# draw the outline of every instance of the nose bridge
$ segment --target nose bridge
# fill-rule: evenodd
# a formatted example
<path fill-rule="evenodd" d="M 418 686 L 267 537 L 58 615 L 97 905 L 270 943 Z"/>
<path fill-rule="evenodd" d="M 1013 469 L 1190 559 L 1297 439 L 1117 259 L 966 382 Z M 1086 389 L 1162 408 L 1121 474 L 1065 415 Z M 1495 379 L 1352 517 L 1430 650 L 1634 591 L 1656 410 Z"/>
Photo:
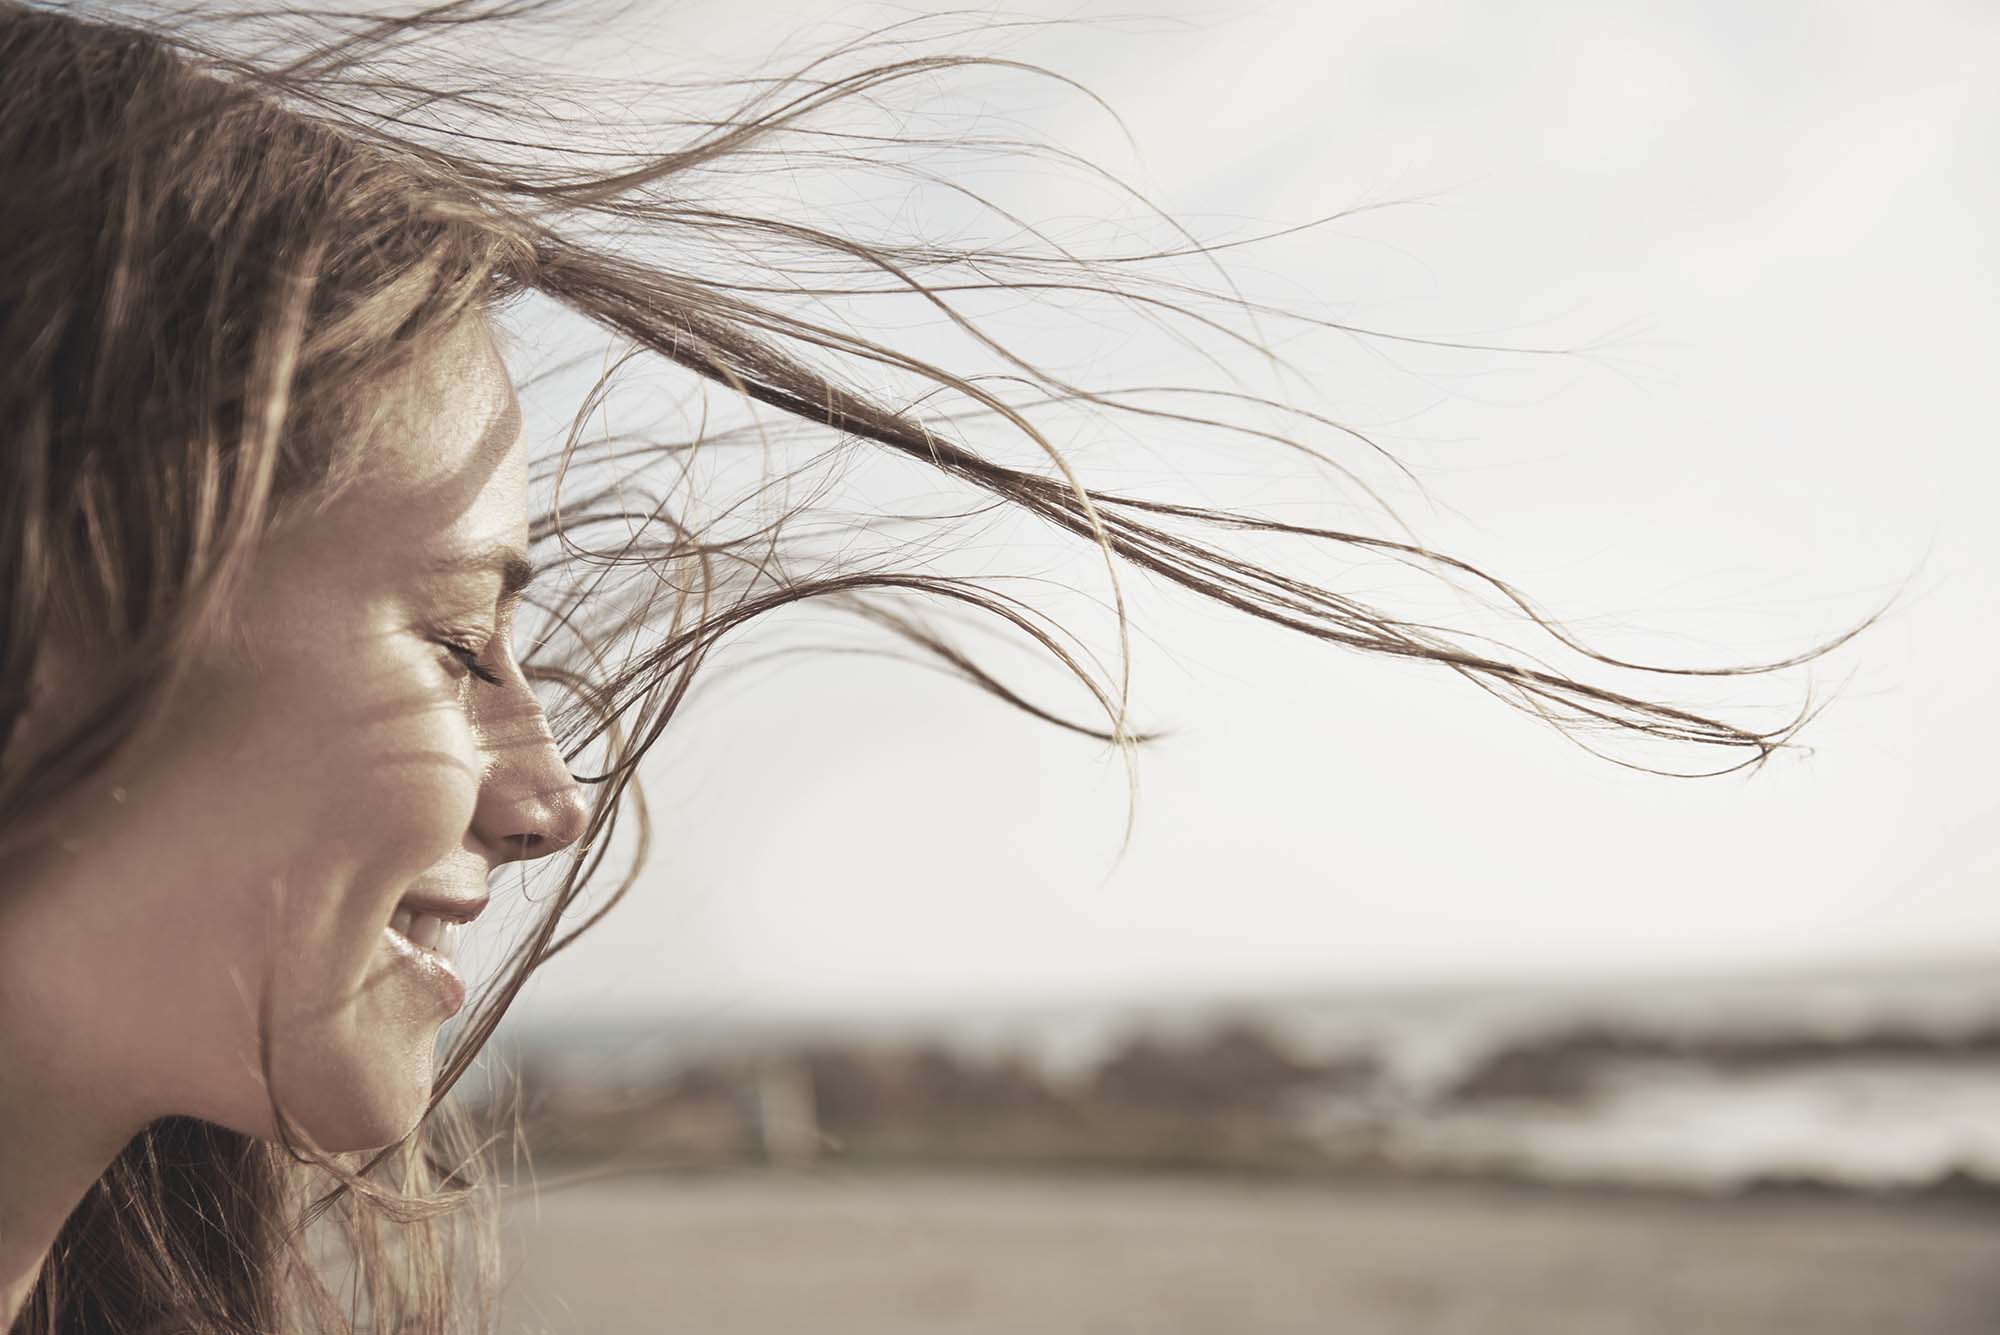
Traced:
<path fill-rule="evenodd" d="M 585 799 L 558 750 L 544 714 L 532 691 L 523 682 L 502 701 L 495 701 L 480 721 L 487 761 L 473 828 L 498 863 L 545 856 L 574 844 L 583 834 L 589 816 Z"/>

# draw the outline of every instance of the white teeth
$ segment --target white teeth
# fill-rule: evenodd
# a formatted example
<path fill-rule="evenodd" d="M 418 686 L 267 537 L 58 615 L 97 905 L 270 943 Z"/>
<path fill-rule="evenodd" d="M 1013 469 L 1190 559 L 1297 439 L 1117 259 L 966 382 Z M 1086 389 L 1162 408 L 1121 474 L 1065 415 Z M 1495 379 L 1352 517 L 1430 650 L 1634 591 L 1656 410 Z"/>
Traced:
<path fill-rule="evenodd" d="M 433 914 L 400 907 L 391 918 L 391 928 L 414 944 L 448 960 L 454 958 L 459 939 L 465 926 L 462 922 L 448 920 Z"/>
<path fill-rule="evenodd" d="M 428 949 L 435 949 L 443 927 L 443 920 L 436 915 L 420 912 L 415 915 L 407 934 L 414 943 Z"/>

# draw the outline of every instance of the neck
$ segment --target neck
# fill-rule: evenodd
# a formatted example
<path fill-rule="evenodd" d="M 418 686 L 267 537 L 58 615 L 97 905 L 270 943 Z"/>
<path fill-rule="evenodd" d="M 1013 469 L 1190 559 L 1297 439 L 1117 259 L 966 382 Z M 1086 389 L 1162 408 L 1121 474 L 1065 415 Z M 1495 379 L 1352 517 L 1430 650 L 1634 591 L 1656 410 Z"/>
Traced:
<path fill-rule="evenodd" d="M 105 1103 L 88 1091 L 49 1077 L 56 1074 L 5 1035 L 0 1037 L 0 1330 L 10 1329 L 31 1294 L 51 1247 L 66 1220 L 107 1167 L 141 1127 L 104 1115 Z"/>
<path fill-rule="evenodd" d="M 23 891 L 32 881 L 25 879 L 0 887 L 0 1003 L 0 1319 L 0 1331 L 10 1330 L 32 1291 L 61 1227 L 114 1159 L 150 1119 L 137 1115 L 137 1089 L 118 1086 L 98 1049 L 76 1026 L 76 1009 L 57 982 L 73 987 L 88 958 L 68 942 L 50 943 L 33 915 L 38 898 Z M 23 856 L 10 869 L 36 874 L 32 856 Z"/>

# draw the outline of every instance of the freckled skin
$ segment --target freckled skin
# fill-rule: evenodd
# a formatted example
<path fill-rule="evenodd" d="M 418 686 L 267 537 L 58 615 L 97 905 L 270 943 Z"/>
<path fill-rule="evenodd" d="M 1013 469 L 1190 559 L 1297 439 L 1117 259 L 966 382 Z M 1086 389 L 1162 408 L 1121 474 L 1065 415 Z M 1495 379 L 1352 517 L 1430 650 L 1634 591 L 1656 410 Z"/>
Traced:
<path fill-rule="evenodd" d="M 492 573 L 427 574 L 435 561 L 500 544 L 527 546 L 527 471 L 513 390 L 483 322 L 468 322 L 398 395 L 397 419 L 369 449 L 367 476 L 326 510 L 274 533 L 259 554 L 236 627 L 201 656 L 166 725 L 65 806 L 65 850 L 0 897 L 0 999 L 14 1017 L 37 1016 L 35 1059 L 51 1081 L 110 1100 L 133 1125 L 172 1113 L 196 1115 L 253 1135 L 274 1135 L 257 1061 L 258 1008 L 268 1006 L 276 1091 L 288 1113 L 327 1149 L 366 1149 L 396 1141 L 416 1123 L 428 1097 L 443 1000 L 391 956 L 381 937 L 399 899 L 419 887 L 472 894 L 498 863 L 551 853 L 580 837 L 584 807 L 508 649 L 511 618 L 496 610 L 500 577 Z M 437 630 L 469 631 L 500 684 L 478 681 L 437 640 Z"/>

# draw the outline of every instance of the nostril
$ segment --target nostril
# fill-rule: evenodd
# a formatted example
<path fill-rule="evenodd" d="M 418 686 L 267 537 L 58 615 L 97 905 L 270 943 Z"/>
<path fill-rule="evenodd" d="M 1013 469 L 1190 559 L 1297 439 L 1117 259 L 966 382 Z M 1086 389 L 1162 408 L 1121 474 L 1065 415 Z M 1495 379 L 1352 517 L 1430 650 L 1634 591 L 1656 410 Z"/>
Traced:
<path fill-rule="evenodd" d="M 588 811 L 580 792 L 573 783 L 555 792 L 541 795 L 531 806 L 528 828 L 506 837 L 505 842 L 515 857 L 524 860 L 548 856 L 577 843 L 585 832 L 588 822 Z"/>
<path fill-rule="evenodd" d="M 501 754 L 506 762 L 490 769 L 475 819 L 476 828 L 498 861 L 515 861 L 550 856 L 580 841 L 590 825 L 590 808 L 579 785 L 550 743 L 536 747 L 505 749 Z"/>

